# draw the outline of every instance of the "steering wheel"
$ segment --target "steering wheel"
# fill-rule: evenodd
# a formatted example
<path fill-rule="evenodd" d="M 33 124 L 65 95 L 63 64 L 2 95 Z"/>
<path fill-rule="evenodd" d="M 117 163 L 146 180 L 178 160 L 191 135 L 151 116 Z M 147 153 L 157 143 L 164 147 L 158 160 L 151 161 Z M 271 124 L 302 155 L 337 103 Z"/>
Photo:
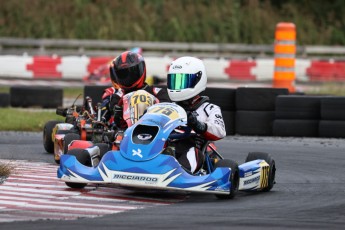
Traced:
<path fill-rule="evenodd" d="M 183 131 L 185 131 L 181 133 L 174 131 L 169 135 L 169 139 L 182 139 L 190 137 L 192 129 L 190 127 L 186 126 L 181 126 L 180 125 L 179 130 Z"/>

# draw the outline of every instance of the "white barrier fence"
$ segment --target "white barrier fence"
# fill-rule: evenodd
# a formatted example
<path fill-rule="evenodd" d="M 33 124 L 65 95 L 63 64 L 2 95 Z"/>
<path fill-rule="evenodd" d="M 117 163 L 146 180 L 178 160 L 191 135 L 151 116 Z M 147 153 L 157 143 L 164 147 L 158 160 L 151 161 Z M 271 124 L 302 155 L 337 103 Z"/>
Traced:
<path fill-rule="evenodd" d="M 60 57 L 56 56 L 25 56 L 5 55 L 0 57 L 0 77 L 4 78 L 47 79 L 81 80 L 83 77 L 87 76 L 98 67 L 107 63 L 113 57 L 101 57 L 71 56 Z M 249 80 L 258 81 L 271 80 L 273 75 L 274 65 L 274 60 L 270 59 L 242 60 L 206 58 L 204 60 L 209 79 L 214 80 Z M 166 76 L 169 65 L 175 59 L 170 57 L 146 57 L 147 75 L 156 76 L 163 78 Z M 307 70 L 311 65 L 312 61 L 304 59 L 296 59 L 296 77 L 298 80 L 305 81 L 309 80 Z"/>

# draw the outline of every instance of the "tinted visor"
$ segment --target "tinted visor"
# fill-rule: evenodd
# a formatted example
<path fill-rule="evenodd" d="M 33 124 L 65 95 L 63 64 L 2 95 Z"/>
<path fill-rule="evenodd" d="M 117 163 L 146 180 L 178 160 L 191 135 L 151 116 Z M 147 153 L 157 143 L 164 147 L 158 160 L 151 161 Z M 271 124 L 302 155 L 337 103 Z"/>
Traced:
<path fill-rule="evenodd" d="M 132 85 L 141 78 L 144 73 L 145 66 L 146 65 L 142 62 L 137 65 L 126 68 L 120 69 L 115 70 L 116 82 L 117 82 L 121 85 L 129 87 Z"/>
<path fill-rule="evenodd" d="M 190 88 L 194 88 L 195 86 L 199 81 L 201 77 L 201 72 L 199 72 L 195 74 L 188 74 L 180 73 L 168 74 L 167 77 L 167 85 L 168 89 L 175 90 L 180 90 Z"/>

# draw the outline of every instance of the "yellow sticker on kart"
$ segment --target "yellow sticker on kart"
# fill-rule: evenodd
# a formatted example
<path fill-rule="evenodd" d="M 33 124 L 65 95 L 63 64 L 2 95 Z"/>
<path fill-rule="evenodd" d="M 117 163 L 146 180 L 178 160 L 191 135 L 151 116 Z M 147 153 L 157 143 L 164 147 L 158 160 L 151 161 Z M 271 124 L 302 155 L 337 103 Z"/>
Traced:
<path fill-rule="evenodd" d="M 143 103 L 149 106 L 151 106 L 153 103 L 153 96 L 149 93 L 143 90 L 138 90 L 140 91 L 136 91 L 130 99 L 130 104 L 134 106 L 135 105 Z"/>
<path fill-rule="evenodd" d="M 160 106 L 156 106 L 148 111 L 148 113 L 161 114 L 162 114 L 168 117 L 172 120 L 179 118 L 179 116 L 178 111 L 173 108 L 174 107 Z"/>

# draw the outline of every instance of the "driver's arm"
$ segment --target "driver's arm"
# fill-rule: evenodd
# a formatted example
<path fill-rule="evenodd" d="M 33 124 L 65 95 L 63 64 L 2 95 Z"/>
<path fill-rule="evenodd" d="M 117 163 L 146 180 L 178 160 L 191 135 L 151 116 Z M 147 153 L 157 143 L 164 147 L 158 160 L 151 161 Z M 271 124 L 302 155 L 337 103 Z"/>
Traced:
<path fill-rule="evenodd" d="M 202 134 L 204 138 L 211 141 L 215 141 L 224 138 L 226 135 L 225 124 L 222 115 L 220 107 L 216 105 L 212 104 L 208 104 L 208 105 L 204 107 L 202 115 L 206 116 L 205 125 L 206 123 L 207 127 L 206 131 Z"/>

